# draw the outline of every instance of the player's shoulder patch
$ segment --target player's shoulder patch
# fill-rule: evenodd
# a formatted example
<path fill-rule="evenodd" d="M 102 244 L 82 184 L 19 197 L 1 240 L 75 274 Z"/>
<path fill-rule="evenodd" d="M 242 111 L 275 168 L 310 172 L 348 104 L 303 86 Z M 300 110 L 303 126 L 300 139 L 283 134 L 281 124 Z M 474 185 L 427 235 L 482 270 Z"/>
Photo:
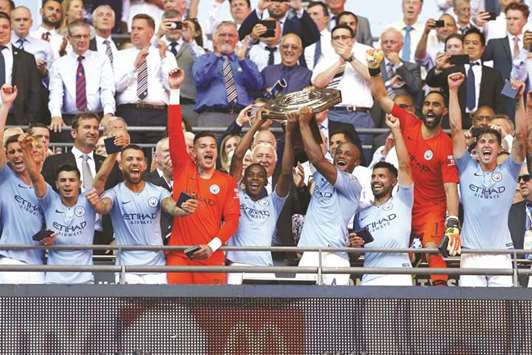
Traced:
<path fill-rule="evenodd" d="M 455 166 L 456 164 L 456 162 L 452 154 L 450 155 L 448 155 L 446 160 L 447 164 L 447 166 Z"/>

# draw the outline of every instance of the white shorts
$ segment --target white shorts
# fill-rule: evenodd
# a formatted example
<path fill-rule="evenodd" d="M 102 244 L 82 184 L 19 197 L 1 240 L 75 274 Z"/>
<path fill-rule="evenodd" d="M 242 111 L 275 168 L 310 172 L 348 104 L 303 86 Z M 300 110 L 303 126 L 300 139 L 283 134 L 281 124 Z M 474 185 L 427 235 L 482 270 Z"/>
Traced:
<path fill-rule="evenodd" d="M 125 283 L 128 284 L 167 284 L 167 273 L 153 273 L 145 274 L 129 273 L 125 273 Z M 115 277 L 116 279 L 116 283 L 120 283 L 120 275 L 118 272 Z"/>
<path fill-rule="evenodd" d="M 246 272 L 248 273 L 228 273 L 227 280 L 227 284 L 232 285 L 241 285 L 244 279 L 263 280 L 275 280 L 275 274 L 271 273 L 252 273 Z M 249 264 L 239 263 L 232 263 L 231 266 L 255 266 Z"/>
<path fill-rule="evenodd" d="M 462 254 L 461 259 L 460 268 L 487 268 L 512 269 L 512 262 L 510 254 Z M 513 287 L 513 279 L 511 275 L 460 275 L 459 284 L 460 287 Z"/>
<path fill-rule="evenodd" d="M 322 252 L 322 267 L 350 267 L 350 263 L 347 257 L 338 255 L 337 253 Z M 350 274 L 322 274 L 322 280 L 324 285 L 351 285 Z M 304 252 L 298 266 L 311 266 L 315 267 L 319 266 L 319 252 Z M 319 275 L 315 274 L 297 274 L 296 277 L 299 280 L 310 280 L 317 281 Z"/>
<path fill-rule="evenodd" d="M 43 284 L 45 279 L 44 272 L 8 272 L 0 272 L 0 284 Z M 18 260 L 6 257 L 0 257 L 0 265 L 30 265 L 25 262 Z"/>
<path fill-rule="evenodd" d="M 412 275 L 398 274 L 396 275 L 376 275 L 376 277 L 371 279 L 368 281 L 362 280 L 360 284 L 362 286 L 413 286 Z"/>

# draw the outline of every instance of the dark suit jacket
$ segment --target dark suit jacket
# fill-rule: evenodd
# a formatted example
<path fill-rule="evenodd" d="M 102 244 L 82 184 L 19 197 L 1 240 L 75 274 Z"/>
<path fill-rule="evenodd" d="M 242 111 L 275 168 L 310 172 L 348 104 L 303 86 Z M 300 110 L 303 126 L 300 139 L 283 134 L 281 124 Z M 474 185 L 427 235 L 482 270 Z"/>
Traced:
<path fill-rule="evenodd" d="M 508 36 L 502 38 L 498 38 L 489 40 L 482 56 L 482 61 L 493 61 L 493 68 L 499 71 L 504 79 L 509 79 L 512 68 L 512 62 L 513 60 L 508 38 Z"/>
<path fill-rule="evenodd" d="M 12 84 L 17 87 L 18 93 L 14 103 L 12 119 L 8 120 L 8 124 L 22 125 L 26 125 L 32 122 L 40 121 L 41 111 L 41 78 L 36 66 L 35 59 L 33 55 L 22 50 L 12 47 L 13 57 Z"/>
<path fill-rule="evenodd" d="M 394 89 L 395 94 L 397 95 L 405 93 L 409 95 L 417 102 L 418 97 L 422 92 L 422 82 L 421 77 L 420 68 L 417 64 L 403 61 L 401 59 L 403 65 L 396 70 L 394 74 L 401 77 L 405 84 L 402 88 Z M 391 79 L 385 67 L 385 61 L 383 61 L 381 65 L 381 69 L 382 77 L 384 81 Z"/>
<path fill-rule="evenodd" d="M 505 112 L 505 108 L 504 97 L 500 95 L 504 83 L 501 74 L 496 70 L 486 66 L 482 66 L 482 76 L 480 84 L 480 91 L 479 96 L 477 99 L 477 107 L 484 106 L 488 106 L 492 107 L 494 111 L 498 113 Z M 448 95 L 448 87 L 447 78 L 449 74 L 459 71 L 465 75 L 465 70 L 464 66 L 457 66 L 459 67 L 446 69 L 441 74 L 435 74 L 435 68 L 431 69 L 428 73 L 426 78 L 426 82 L 428 86 L 442 88 Z M 464 128 L 467 128 L 471 126 L 471 119 L 465 112 L 466 107 L 467 89 L 465 81 L 459 89 L 459 98 Z"/>
<path fill-rule="evenodd" d="M 89 50 L 95 51 L 99 50 L 97 48 L 97 42 L 95 37 L 94 37 L 90 40 L 89 45 Z M 115 41 L 111 38 L 112 41 L 115 42 L 115 46 L 116 45 L 116 41 Z"/>
<path fill-rule="evenodd" d="M 164 244 L 167 244 L 168 239 L 164 238 L 170 233 L 171 233 L 173 218 L 170 214 L 161 211 L 161 218 L 160 220 L 161 232 Z M 172 192 L 172 189 L 166 182 L 162 177 L 160 177 L 157 171 L 153 171 L 145 174 L 144 176 L 144 180 L 153 184 L 164 188 L 170 192 Z"/>
<path fill-rule="evenodd" d="M 320 37 L 320 33 L 317 27 L 306 11 L 303 11 L 303 14 L 301 18 L 297 18 L 297 16 L 287 16 L 283 28 L 283 34 L 294 33 L 301 37 L 303 44 L 303 48 L 313 43 L 318 41 Z M 257 15 L 255 10 L 248 15 L 239 28 L 239 36 L 241 40 L 252 31 L 253 28 L 260 20 Z"/>
<path fill-rule="evenodd" d="M 370 27 L 369 20 L 366 18 L 362 16 L 357 15 L 357 21 L 358 19 L 356 38 L 357 42 L 365 44 L 369 46 L 373 47 L 373 39 Z"/>

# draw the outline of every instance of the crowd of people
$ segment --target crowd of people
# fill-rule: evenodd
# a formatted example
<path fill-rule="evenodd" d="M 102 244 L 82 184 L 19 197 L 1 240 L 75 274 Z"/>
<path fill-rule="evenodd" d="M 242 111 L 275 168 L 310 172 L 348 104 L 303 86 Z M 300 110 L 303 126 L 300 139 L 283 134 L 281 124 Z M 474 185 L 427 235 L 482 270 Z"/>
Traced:
<path fill-rule="evenodd" d="M 371 20 L 345 9 L 346 0 L 259 0 L 254 9 L 249 0 L 229 0 L 231 22 L 219 12 L 224 0 L 129 0 L 121 1 L 43 0 L 39 15 L 9 0 L 0 0 L 0 200 L 0 244 L 190 246 L 185 251 L 121 250 L 115 254 L 117 266 L 238 266 L 259 267 L 279 265 L 346 267 L 362 261 L 365 267 L 409 268 L 420 259 L 406 253 L 380 252 L 371 249 L 404 249 L 414 245 L 441 250 L 421 256 L 431 268 L 446 268 L 446 257 L 460 254 L 462 249 L 501 249 L 501 254 L 463 253 L 460 262 L 463 268 L 512 269 L 512 258 L 504 249 L 532 247 L 532 200 L 527 143 L 529 122 L 532 33 L 528 31 L 529 7 L 519 0 L 437 0 L 439 10 L 422 23 L 423 0 L 402 0 L 401 20 L 386 27 L 375 41 L 371 31 Z M 286 114 L 284 122 L 265 119 L 267 100 L 310 87 L 337 89 L 342 102 L 317 114 L 307 107 Z M 273 279 L 276 275 L 252 272 L 241 273 L 169 272 L 126 273 L 125 283 L 164 284 L 240 284 L 245 279 Z M 92 265 L 93 250 L 32 249 L 0 249 L 0 265 Z M 0 272 L 0 283 L 92 283 L 95 276 L 89 272 Z M 363 253 L 331 252 L 273 253 L 269 251 L 221 251 L 220 246 L 358 247 Z M 511 275 L 461 275 L 460 286 L 513 286 Z M 361 285 L 413 285 L 412 274 L 367 274 L 361 276 Z M 324 285 L 350 285 L 352 274 L 321 274 Z M 210 2 L 209 23 L 197 21 L 199 1 Z M 448 275 L 431 274 L 431 285 L 447 285 Z M 300 273 L 295 279 L 316 282 L 318 275 Z M 42 26 L 31 32 L 34 16 L 41 16 Z M 387 128 L 373 136 L 364 128 Z"/>

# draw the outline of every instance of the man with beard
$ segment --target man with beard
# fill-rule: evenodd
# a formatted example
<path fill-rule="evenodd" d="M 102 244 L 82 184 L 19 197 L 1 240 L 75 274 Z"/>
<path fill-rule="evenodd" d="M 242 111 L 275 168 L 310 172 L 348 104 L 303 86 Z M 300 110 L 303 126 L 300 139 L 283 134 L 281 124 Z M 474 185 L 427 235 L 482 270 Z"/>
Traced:
<path fill-rule="evenodd" d="M 32 240 L 32 236 L 41 230 L 43 223 L 43 216 L 29 176 L 22 157 L 22 151 L 17 134 L 7 139 L 6 144 L 0 147 L 0 217 L 2 233 L 0 239 L 0 244 L 23 244 L 31 246 L 39 243 Z M 25 265 L 32 264 L 37 265 L 43 263 L 43 252 L 39 249 L 29 249 L 25 250 L 0 250 L 0 265 Z M 44 283 L 44 272 L 0 272 L 0 284 L 25 283 Z M 15 87 L 13 93 L 7 93 L 8 85 L 4 84 L 0 90 L 2 105 L 0 109 L 0 142 L 3 142 L 4 131 L 8 114 L 18 93 Z M 45 152 L 35 149 L 35 158 L 39 160 L 39 164 L 41 167 Z"/>
<path fill-rule="evenodd" d="M 380 73 L 380 63 L 375 53 L 368 52 L 368 62 L 370 69 L 372 94 L 380 105 L 382 110 L 399 118 L 401 129 L 410 158 L 414 187 L 414 202 L 412 218 L 412 229 L 420 237 L 424 247 L 435 247 L 439 245 L 444 233 L 451 238 L 458 238 L 454 233 L 459 223 L 458 217 L 458 175 L 452 154 L 452 141 L 441 128 L 441 121 L 447 110 L 444 97 L 440 92 L 432 91 L 425 96 L 422 107 L 422 115 L 421 120 L 411 113 L 401 108 L 387 95 L 385 86 Z M 447 267 L 441 255 L 432 254 L 427 256 L 429 267 Z M 432 285 L 446 285 L 447 275 L 431 275 Z"/>
<path fill-rule="evenodd" d="M 356 219 L 356 230 L 367 229 L 375 239 L 366 245 L 361 237 L 354 233 L 350 235 L 350 247 L 363 247 L 367 249 L 392 248 L 404 249 L 409 247 L 411 228 L 412 210 L 414 199 L 413 184 L 409 156 L 401 132 L 399 119 L 388 115 L 385 122 L 390 127 L 394 138 L 399 164 L 399 172 L 392 164 L 380 161 L 374 166 L 371 178 L 371 187 L 374 197 L 373 203 L 359 213 Z M 408 254 L 399 254 L 367 252 L 364 257 L 364 267 L 392 267 L 396 268 L 411 267 L 410 260 Z M 362 285 L 412 286 L 412 275 L 389 275 L 365 274 L 362 278 Z M 392 192 L 397 183 L 399 186 L 396 194 L 392 197 Z"/>
<path fill-rule="evenodd" d="M 194 197 L 198 202 L 196 213 L 185 217 L 175 218 L 169 245 L 192 245 L 197 246 L 197 250 L 188 256 L 183 251 L 173 251 L 167 254 L 167 265 L 192 266 L 220 266 L 224 265 L 225 260 L 223 251 L 218 250 L 237 230 L 239 218 L 239 201 L 236 184 L 233 178 L 216 170 L 217 146 L 216 138 L 213 134 L 204 132 L 195 136 L 193 149 L 191 155 L 187 154 L 182 126 L 182 114 L 179 102 L 179 89 L 184 79 L 184 74 L 182 70 L 173 70 L 168 77 L 171 89 L 170 98 L 171 103 L 168 108 L 168 128 L 174 180 L 174 188 L 173 195 L 177 200 L 182 192 Z M 168 273 L 168 282 L 174 284 L 226 284 L 226 277 L 225 273 Z"/>
<path fill-rule="evenodd" d="M 460 174 L 460 190 L 464 211 L 464 220 L 462 238 L 464 248 L 473 249 L 512 249 L 513 245 L 508 225 L 508 217 L 520 170 L 525 158 L 528 116 L 525 111 L 523 95 L 524 83 L 513 84 L 514 88 L 519 89 L 516 107 L 516 135 L 512 145 L 511 157 L 507 159 L 501 164 L 496 163 L 501 147 L 501 136 L 499 131 L 491 128 L 480 128 L 476 143 L 476 151 L 477 159 L 473 159 L 467 150 L 465 138 L 462 128 L 461 113 L 458 96 L 459 87 L 464 81 L 465 76 L 461 73 L 455 73 L 448 76 L 448 83 L 450 91 L 450 120 L 453 145 L 453 152 Z M 461 268 L 489 268 L 512 269 L 512 260 L 510 254 L 466 254 L 461 256 Z M 512 276 L 498 275 L 460 275 L 459 286 L 474 287 L 509 287 L 513 285 Z M 452 252 L 460 252 L 460 243 L 457 244 Z"/>
<path fill-rule="evenodd" d="M 287 197 L 292 176 L 291 171 L 294 159 L 292 140 L 292 135 L 297 123 L 295 115 L 291 115 L 287 122 L 281 171 L 273 192 L 269 195 L 266 189 L 268 178 L 266 168 L 259 163 L 253 163 L 246 168 L 242 178 L 244 157 L 252 142 L 254 136 L 266 120 L 262 119 L 260 110 L 256 119 L 250 130 L 245 134 L 235 151 L 231 165 L 231 175 L 245 187 L 239 189 L 241 217 L 237 232 L 228 240 L 228 245 L 237 246 L 271 246 L 277 221 Z M 250 251 L 229 251 L 226 258 L 233 264 L 250 266 L 273 266 L 273 262 L 271 252 L 267 251 L 254 252 Z M 228 275 L 228 284 L 242 284 L 244 273 L 233 273 Z M 260 278 L 271 277 L 271 275 L 263 274 L 258 276 Z"/>
<path fill-rule="evenodd" d="M 38 38 L 50 43 L 51 46 L 54 53 L 54 58 L 60 58 L 60 51 L 65 49 L 67 44 L 67 39 L 60 34 L 57 29 L 60 27 L 63 17 L 63 8 L 60 0 L 48 0 L 43 2 L 43 4 L 40 13 L 42 17 L 42 24 L 37 30 L 32 32 L 31 36 Z"/>
<path fill-rule="evenodd" d="M 298 247 L 346 247 L 347 226 L 351 218 L 358 210 L 361 190 L 361 186 L 357 179 L 352 174 L 358 160 L 359 154 L 358 148 L 350 142 L 340 144 L 336 149 L 334 157 L 334 164 L 327 160 L 318 144 L 314 139 L 310 125 L 313 116 L 309 108 L 304 108 L 298 119 L 304 147 L 308 157 L 315 170 L 312 176 L 313 184 L 310 203 L 308 207 L 302 232 Z M 316 252 L 304 252 L 298 266 L 319 266 L 321 256 L 321 266 L 332 267 L 349 267 L 349 258 L 346 252 L 334 253 L 325 252 L 320 255 Z M 322 276 L 324 285 L 349 285 L 349 274 L 327 274 Z M 298 279 L 316 279 L 316 275 L 310 274 L 298 274 Z"/>
<path fill-rule="evenodd" d="M 159 246 L 163 245 L 160 226 L 161 210 L 174 216 L 179 216 L 194 212 L 197 202 L 191 199 L 178 207 L 166 189 L 144 181 L 143 175 L 147 167 L 143 149 L 135 145 L 128 145 L 121 151 L 120 169 L 125 181 L 106 191 L 101 198 L 96 190 L 92 190 L 87 194 L 87 198 L 99 214 L 110 214 L 115 233 L 116 245 L 140 245 Z M 160 251 L 122 251 L 117 256 L 117 265 L 145 265 L 156 266 L 165 264 L 164 252 Z M 166 273 L 126 273 L 125 282 L 131 284 L 167 284 Z M 106 179 L 116 159 L 116 155 L 109 155 L 98 174 L 95 180 Z"/>

